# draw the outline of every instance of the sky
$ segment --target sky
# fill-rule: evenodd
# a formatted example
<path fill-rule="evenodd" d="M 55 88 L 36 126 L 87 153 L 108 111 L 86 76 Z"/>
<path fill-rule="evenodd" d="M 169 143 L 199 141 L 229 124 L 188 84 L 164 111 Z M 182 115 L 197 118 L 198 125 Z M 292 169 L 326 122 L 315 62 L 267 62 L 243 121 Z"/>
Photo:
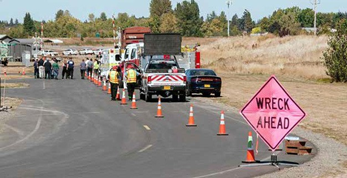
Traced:
<path fill-rule="evenodd" d="M 56 12 L 60 9 L 65 10 L 69 10 L 73 16 L 83 21 L 88 20 L 88 14 L 93 13 L 96 17 L 100 16 L 101 12 L 105 12 L 108 17 L 110 17 L 115 14 L 126 12 L 130 15 L 134 15 L 137 17 L 148 17 L 150 0 L 0 0 L 0 20 L 18 19 L 22 23 L 26 12 L 30 13 L 34 20 L 40 21 L 43 20 L 54 20 Z M 302 8 L 312 8 L 313 6 L 309 0 L 240 0 L 232 0 L 232 4 L 228 10 L 226 0 L 194 0 L 199 4 L 200 12 L 200 16 L 205 17 L 214 10 L 218 14 L 222 11 L 226 11 L 230 18 L 236 13 L 240 17 L 246 8 L 251 13 L 253 20 L 257 21 L 264 17 L 272 14 L 272 12 L 280 8 L 286 8 L 296 6 Z M 322 0 L 317 9 L 318 12 L 347 12 L 347 0 Z M 184 0 L 172 0 L 172 7 L 176 7 L 176 4 Z"/>

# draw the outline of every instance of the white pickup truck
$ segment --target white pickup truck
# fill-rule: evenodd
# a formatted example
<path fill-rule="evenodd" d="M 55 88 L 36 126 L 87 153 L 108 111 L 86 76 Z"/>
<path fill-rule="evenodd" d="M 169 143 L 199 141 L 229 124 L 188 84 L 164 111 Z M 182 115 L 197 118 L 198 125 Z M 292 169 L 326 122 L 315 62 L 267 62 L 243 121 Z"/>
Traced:
<path fill-rule="evenodd" d="M 163 97 L 168 97 L 172 95 L 172 100 L 178 100 L 178 96 L 180 101 L 186 101 L 186 77 L 184 69 L 179 69 L 178 63 L 177 63 L 176 59 L 165 59 L 160 57 L 155 59 L 150 59 L 143 70 L 142 77 L 142 84 L 140 87 L 140 97 L 148 102 L 152 99 L 152 95 L 159 95 Z M 177 68 L 177 71 L 171 68 Z"/>

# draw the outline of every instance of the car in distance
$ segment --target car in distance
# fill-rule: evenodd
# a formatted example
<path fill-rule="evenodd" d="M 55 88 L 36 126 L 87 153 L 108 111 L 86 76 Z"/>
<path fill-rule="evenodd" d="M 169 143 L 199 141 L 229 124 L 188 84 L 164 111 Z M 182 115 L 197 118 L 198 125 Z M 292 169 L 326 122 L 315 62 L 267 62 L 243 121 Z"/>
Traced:
<path fill-rule="evenodd" d="M 59 53 L 52 50 L 42 50 L 44 51 L 40 51 L 38 54 L 38 55 L 47 56 L 57 56 L 58 54 Z"/>
<path fill-rule="evenodd" d="M 77 55 L 78 53 L 78 51 L 73 49 L 66 49 L 68 50 L 64 50 L 62 54 L 65 55 Z"/>
<path fill-rule="evenodd" d="M 209 69 L 187 69 L 186 72 L 187 81 L 186 86 L 186 95 L 191 97 L 192 93 L 201 93 L 205 96 L 210 96 L 211 92 L 212 94 L 213 92 L 216 97 L 220 97 L 221 93 L 222 80 L 217 75 L 213 70 Z"/>
<path fill-rule="evenodd" d="M 94 53 L 94 51 L 90 49 L 86 48 L 87 49 L 84 49 L 80 51 L 79 52 L 80 55 L 93 55 Z"/>

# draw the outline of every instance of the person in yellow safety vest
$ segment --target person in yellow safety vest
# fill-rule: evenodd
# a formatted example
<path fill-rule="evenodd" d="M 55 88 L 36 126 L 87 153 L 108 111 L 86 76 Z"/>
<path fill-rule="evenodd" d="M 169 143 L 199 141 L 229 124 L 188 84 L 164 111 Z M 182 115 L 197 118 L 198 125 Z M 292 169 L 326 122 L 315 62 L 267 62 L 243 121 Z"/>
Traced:
<path fill-rule="evenodd" d="M 132 98 L 135 88 L 137 81 L 137 76 L 141 75 L 136 71 L 132 65 L 129 65 L 127 68 L 127 72 L 125 74 L 127 80 L 127 84 L 128 96 L 130 102 L 132 99 Z"/>
<path fill-rule="evenodd" d="M 94 69 L 94 73 L 97 77 L 99 74 L 99 67 L 100 69 L 99 63 L 97 59 L 95 59 L 95 61 L 93 65 Z"/>
<path fill-rule="evenodd" d="M 111 100 L 114 101 L 116 100 L 116 96 L 119 84 L 120 75 L 119 74 L 117 70 L 118 67 L 117 66 L 113 66 L 111 70 L 108 77 L 109 77 L 109 79 L 111 86 Z"/>

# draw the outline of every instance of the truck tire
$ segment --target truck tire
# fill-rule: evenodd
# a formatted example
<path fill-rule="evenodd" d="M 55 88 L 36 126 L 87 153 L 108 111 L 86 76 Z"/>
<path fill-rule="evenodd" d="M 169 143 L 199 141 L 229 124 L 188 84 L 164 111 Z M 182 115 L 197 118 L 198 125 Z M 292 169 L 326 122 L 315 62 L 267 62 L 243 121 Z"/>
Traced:
<path fill-rule="evenodd" d="M 216 92 L 215 95 L 215 97 L 220 97 L 221 96 L 221 92 Z"/>
<path fill-rule="evenodd" d="M 178 101 L 178 95 L 177 94 L 173 94 L 172 97 L 173 101 Z"/>
<path fill-rule="evenodd" d="M 146 102 L 150 102 L 152 99 L 152 95 L 150 94 L 145 94 L 145 100 Z"/>
<path fill-rule="evenodd" d="M 186 95 L 184 94 L 182 95 L 180 95 L 179 100 L 182 102 L 186 102 Z"/>
<path fill-rule="evenodd" d="M 140 98 L 141 100 L 145 100 L 145 94 L 141 93 L 140 94 Z"/>

